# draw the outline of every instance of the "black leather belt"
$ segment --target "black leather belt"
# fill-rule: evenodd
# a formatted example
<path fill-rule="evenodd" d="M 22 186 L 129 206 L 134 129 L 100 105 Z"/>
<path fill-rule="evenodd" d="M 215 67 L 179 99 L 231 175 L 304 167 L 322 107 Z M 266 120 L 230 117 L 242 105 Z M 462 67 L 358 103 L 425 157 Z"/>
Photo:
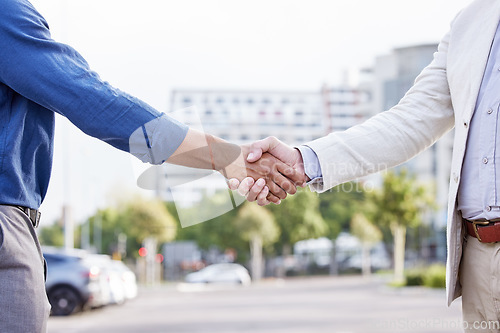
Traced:
<path fill-rule="evenodd" d="M 41 215 L 40 211 L 26 207 L 20 206 L 15 206 L 18 208 L 22 211 L 28 216 L 32 223 L 35 228 L 37 228 L 38 227 Z"/>

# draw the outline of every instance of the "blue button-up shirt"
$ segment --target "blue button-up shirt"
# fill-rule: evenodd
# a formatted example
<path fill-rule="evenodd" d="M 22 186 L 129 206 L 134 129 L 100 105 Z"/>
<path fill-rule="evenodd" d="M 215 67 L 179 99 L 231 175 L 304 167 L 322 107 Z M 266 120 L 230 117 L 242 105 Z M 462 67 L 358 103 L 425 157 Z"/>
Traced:
<path fill-rule="evenodd" d="M 183 140 L 188 128 L 160 113 L 145 103 L 122 92 L 103 81 L 89 67 L 85 60 L 72 48 L 52 40 L 46 20 L 25 0 L 0 0 L 0 204 L 20 205 L 38 209 L 46 193 L 50 176 L 52 161 L 55 111 L 65 116 L 85 133 L 102 140 L 121 150 L 130 151 L 143 160 L 149 162 L 160 163 L 168 158 Z"/>
<path fill-rule="evenodd" d="M 499 24 L 492 46 L 480 89 L 474 113 L 471 121 L 462 173 L 462 178 L 458 196 L 458 209 L 462 211 L 462 216 L 469 219 L 485 218 L 490 219 L 500 217 L 500 206 L 498 189 L 500 189 L 500 157 L 496 150 L 500 145 L 499 125 L 500 91 L 500 26 Z"/>

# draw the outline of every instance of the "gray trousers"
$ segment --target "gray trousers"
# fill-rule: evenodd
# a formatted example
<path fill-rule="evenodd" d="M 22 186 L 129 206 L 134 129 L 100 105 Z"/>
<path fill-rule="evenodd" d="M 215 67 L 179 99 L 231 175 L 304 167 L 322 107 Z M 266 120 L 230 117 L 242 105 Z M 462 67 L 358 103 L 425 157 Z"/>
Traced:
<path fill-rule="evenodd" d="M 40 246 L 33 226 L 26 214 L 16 207 L 0 205 L 0 332 L 11 333 L 41 333 L 46 332 L 47 322 L 50 311 L 50 306 L 45 292 L 44 269 L 44 262 Z"/>

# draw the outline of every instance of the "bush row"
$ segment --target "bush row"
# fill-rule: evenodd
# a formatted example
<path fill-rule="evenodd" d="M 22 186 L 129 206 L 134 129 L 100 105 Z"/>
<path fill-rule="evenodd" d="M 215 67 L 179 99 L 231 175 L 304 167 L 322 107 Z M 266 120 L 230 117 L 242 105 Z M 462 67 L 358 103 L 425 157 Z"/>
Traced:
<path fill-rule="evenodd" d="M 444 288 L 446 279 L 446 269 L 445 265 L 441 264 L 434 264 L 424 267 L 418 267 L 409 269 L 405 272 L 406 282 L 406 286 L 424 286 L 432 288 Z"/>

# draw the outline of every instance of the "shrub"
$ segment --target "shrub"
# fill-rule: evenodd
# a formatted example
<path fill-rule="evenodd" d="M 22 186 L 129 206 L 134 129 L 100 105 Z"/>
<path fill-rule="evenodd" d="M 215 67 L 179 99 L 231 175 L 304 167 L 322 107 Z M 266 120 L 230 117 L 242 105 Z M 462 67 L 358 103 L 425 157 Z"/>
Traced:
<path fill-rule="evenodd" d="M 432 288 L 445 288 L 446 278 L 446 269 L 445 265 L 441 264 L 433 264 L 427 268 L 423 277 L 423 285 Z"/>
<path fill-rule="evenodd" d="M 405 286 L 419 286 L 423 285 L 424 279 L 425 269 L 423 268 L 415 268 L 408 270 L 405 272 L 406 282 Z"/>
<path fill-rule="evenodd" d="M 436 263 L 429 266 L 423 267 L 418 267 L 406 270 L 405 275 L 406 281 L 405 286 L 424 286 L 432 288 L 444 288 L 446 279 L 446 270 L 445 265 Z"/>

